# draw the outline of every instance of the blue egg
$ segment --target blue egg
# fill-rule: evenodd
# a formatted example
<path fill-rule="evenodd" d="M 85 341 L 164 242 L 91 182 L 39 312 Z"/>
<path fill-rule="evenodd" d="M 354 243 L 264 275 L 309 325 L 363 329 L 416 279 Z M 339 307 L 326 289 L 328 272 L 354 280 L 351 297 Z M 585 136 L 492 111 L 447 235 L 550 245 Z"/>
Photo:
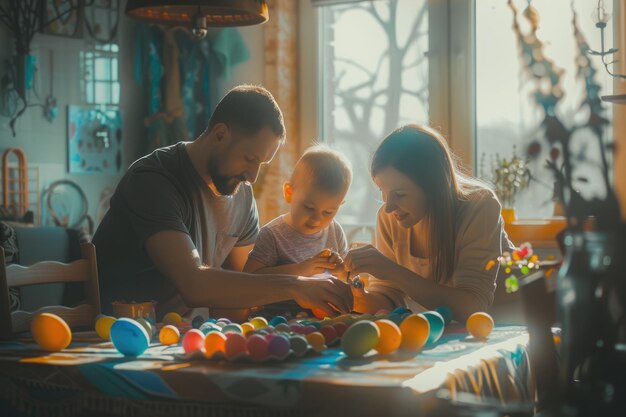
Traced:
<path fill-rule="evenodd" d="M 209 318 L 204 322 L 207 323 L 216 323 L 217 321 L 217 320 L 213 318 Z"/>
<path fill-rule="evenodd" d="M 198 315 L 192 319 L 192 320 L 191 324 L 193 329 L 199 329 L 200 327 L 204 322 L 204 318 L 202 316 Z"/>
<path fill-rule="evenodd" d="M 443 318 L 446 325 L 449 324 L 452 319 L 452 312 L 450 308 L 448 306 L 444 305 L 440 305 L 434 310 L 439 313 L 440 313 Z"/>
<path fill-rule="evenodd" d="M 279 324 L 284 323 L 288 323 L 287 319 L 285 317 L 281 316 L 276 316 L 271 319 L 270 320 L 268 324 L 274 327 L 275 327 Z"/>
<path fill-rule="evenodd" d="M 141 324 L 134 320 L 127 318 L 120 318 L 113 323 L 110 330 L 110 335 L 112 343 L 119 352 L 126 356 L 139 356 L 149 347 L 149 337 L 147 332 Z"/>
<path fill-rule="evenodd" d="M 401 306 L 398 307 L 397 307 L 393 310 L 392 310 L 390 314 L 396 314 L 400 316 L 406 313 L 412 313 L 411 310 L 405 307 Z"/>
<path fill-rule="evenodd" d="M 402 323 L 403 319 L 399 314 L 395 313 L 392 313 L 388 315 L 387 319 L 390 320 L 399 326 Z"/>
<path fill-rule="evenodd" d="M 427 340 L 427 344 L 431 344 L 437 342 L 443 333 L 445 323 L 443 318 L 441 314 L 435 311 L 427 311 L 422 313 L 427 319 L 430 326 L 430 330 L 429 335 Z"/>

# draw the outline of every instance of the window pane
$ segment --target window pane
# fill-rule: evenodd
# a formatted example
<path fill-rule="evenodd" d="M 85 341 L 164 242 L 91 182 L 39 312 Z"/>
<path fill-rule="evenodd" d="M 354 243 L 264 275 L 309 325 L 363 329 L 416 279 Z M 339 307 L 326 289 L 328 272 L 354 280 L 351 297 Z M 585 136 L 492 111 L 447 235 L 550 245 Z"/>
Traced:
<path fill-rule="evenodd" d="M 346 224 L 374 224 L 377 211 L 381 204 L 380 194 L 370 179 L 368 164 L 373 151 L 384 136 L 404 123 L 428 123 L 428 63 L 426 56 L 428 45 L 428 9 L 426 0 L 386 0 L 347 5 L 326 6 L 322 8 L 320 24 L 322 107 L 322 140 L 343 153 L 351 160 L 354 172 L 353 184 L 338 217 L 339 221 Z"/>
<path fill-rule="evenodd" d="M 516 199 L 515 208 L 519 217 L 549 217 L 553 212 L 552 195 L 553 174 L 544 166 L 551 149 L 541 127 L 544 114 L 542 108 L 535 102 L 534 95 L 538 85 L 524 69 L 517 38 L 512 28 L 513 12 L 503 0 L 482 0 L 476 2 L 477 108 L 477 128 L 476 159 L 478 163 L 478 173 L 486 179 L 491 179 L 493 170 L 492 163 L 496 155 L 511 159 L 514 145 L 518 155 L 523 156 L 532 148 L 530 167 L 532 175 L 536 178 Z M 578 48 L 574 35 L 572 4 L 577 14 L 577 25 L 592 49 L 599 49 L 599 31 L 590 17 L 597 2 L 585 0 L 536 0 L 531 3 L 539 15 L 538 39 L 544 43 L 544 55 L 563 71 L 560 87 L 564 94 L 556 108 L 556 115 L 567 128 L 584 124 L 589 116 L 589 110 L 580 106 L 586 96 L 584 79 L 576 76 L 578 69 L 576 64 Z M 571 141 L 575 152 L 585 152 L 587 159 L 598 161 L 599 149 L 593 136 L 581 128 Z M 592 57 L 591 62 L 598 72 L 593 79 L 601 86 L 601 94 L 610 94 L 612 81 L 597 58 Z M 528 4 L 527 0 L 513 0 L 518 10 L 517 20 L 524 35 L 529 34 L 529 21 L 522 15 Z M 599 170 L 590 169 L 586 174 L 591 181 L 588 185 L 581 184 L 581 188 L 598 188 Z M 610 119 L 610 106 L 606 106 L 604 116 Z M 541 145 L 536 155 L 537 147 L 531 148 L 532 143 Z M 612 27 L 610 23 L 606 34 L 612 33 Z M 611 44 L 612 35 L 606 37 Z"/>
<path fill-rule="evenodd" d="M 95 82 L 95 104 L 106 104 L 110 103 L 110 83 L 106 82 Z"/>

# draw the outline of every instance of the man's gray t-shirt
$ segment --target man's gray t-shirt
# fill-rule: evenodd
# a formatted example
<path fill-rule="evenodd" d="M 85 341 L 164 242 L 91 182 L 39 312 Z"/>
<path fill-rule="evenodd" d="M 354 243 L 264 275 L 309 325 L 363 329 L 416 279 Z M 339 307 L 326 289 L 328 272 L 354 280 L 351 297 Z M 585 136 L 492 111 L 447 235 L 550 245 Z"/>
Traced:
<path fill-rule="evenodd" d="M 232 196 L 219 196 L 213 193 L 194 168 L 185 147 L 185 143 L 180 143 L 159 149 L 133 163 L 120 182 L 111 200 L 111 206 L 95 234 L 93 241 L 96 246 L 103 312 L 111 312 L 111 302 L 116 300 L 135 301 L 157 301 L 157 312 L 162 313 L 175 306 L 168 303 L 177 298 L 177 291 L 169 279 L 160 273 L 145 251 L 145 242 L 151 236 L 163 230 L 174 230 L 188 234 L 196 247 L 202 262 L 210 267 L 221 267 L 233 247 L 249 245 L 255 241 L 259 231 L 258 214 L 251 186 L 244 182 Z"/>
<path fill-rule="evenodd" d="M 277 266 L 302 262 L 318 254 L 326 248 L 333 250 L 343 257 L 347 254 L 348 246 L 344 231 L 335 220 L 326 228 L 314 234 L 309 235 L 298 232 L 285 221 L 286 214 L 278 217 L 266 224 L 261 230 L 249 257 L 267 266 Z"/>

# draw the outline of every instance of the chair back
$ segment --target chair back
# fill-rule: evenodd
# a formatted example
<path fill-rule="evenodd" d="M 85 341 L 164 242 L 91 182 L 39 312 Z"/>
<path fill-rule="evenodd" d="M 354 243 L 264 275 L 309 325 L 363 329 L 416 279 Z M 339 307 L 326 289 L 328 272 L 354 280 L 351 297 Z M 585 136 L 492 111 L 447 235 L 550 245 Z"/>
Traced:
<path fill-rule="evenodd" d="M 5 265 L 4 249 L 0 248 L 0 339 L 8 340 L 14 338 L 16 334 L 25 332 L 29 330 L 31 321 L 37 314 L 45 312 L 56 314 L 65 320 L 70 328 L 85 327 L 92 327 L 95 317 L 101 312 L 100 303 L 97 264 L 95 246 L 90 243 L 82 243 L 81 248 L 82 258 L 69 263 L 64 263 L 53 261 L 46 261 L 38 262 L 28 267 L 14 264 Z M 73 282 L 81 282 L 85 284 L 85 302 L 75 307 L 53 306 L 42 307 L 32 312 L 19 310 L 11 312 L 9 300 L 9 287 L 21 287 L 35 285 L 57 283 L 71 283 Z"/>

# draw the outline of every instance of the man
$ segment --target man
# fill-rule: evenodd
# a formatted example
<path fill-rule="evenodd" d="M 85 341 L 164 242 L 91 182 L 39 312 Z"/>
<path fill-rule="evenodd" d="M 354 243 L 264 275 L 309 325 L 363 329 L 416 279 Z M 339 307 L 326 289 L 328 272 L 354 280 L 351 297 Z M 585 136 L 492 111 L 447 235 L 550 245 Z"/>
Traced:
<path fill-rule="evenodd" d="M 262 87 L 240 86 L 230 91 L 218 104 L 205 131 L 194 142 L 183 142 L 157 150 L 133 163 L 120 182 L 111 200 L 111 206 L 95 234 L 93 241 L 97 249 L 103 311 L 110 311 L 112 301 L 155 301 L 158 315 L 173 311 L 181 312 L 194 307 L 241 309 L 292 299 L 305 308 L 320 308 L 330 315 L 337 314 L 331 305 L 343 312 L 351 311 L 352 298 L 349 286 L 333 278 L 320 279 L 286 275 L 260 276 L 241 272 L 259 230 L 257 209 L 250 183 L 256 180 L 261 166 L 270 162 L 285 139 L 285 131 L 282 114 L 272 95 Z"/>

